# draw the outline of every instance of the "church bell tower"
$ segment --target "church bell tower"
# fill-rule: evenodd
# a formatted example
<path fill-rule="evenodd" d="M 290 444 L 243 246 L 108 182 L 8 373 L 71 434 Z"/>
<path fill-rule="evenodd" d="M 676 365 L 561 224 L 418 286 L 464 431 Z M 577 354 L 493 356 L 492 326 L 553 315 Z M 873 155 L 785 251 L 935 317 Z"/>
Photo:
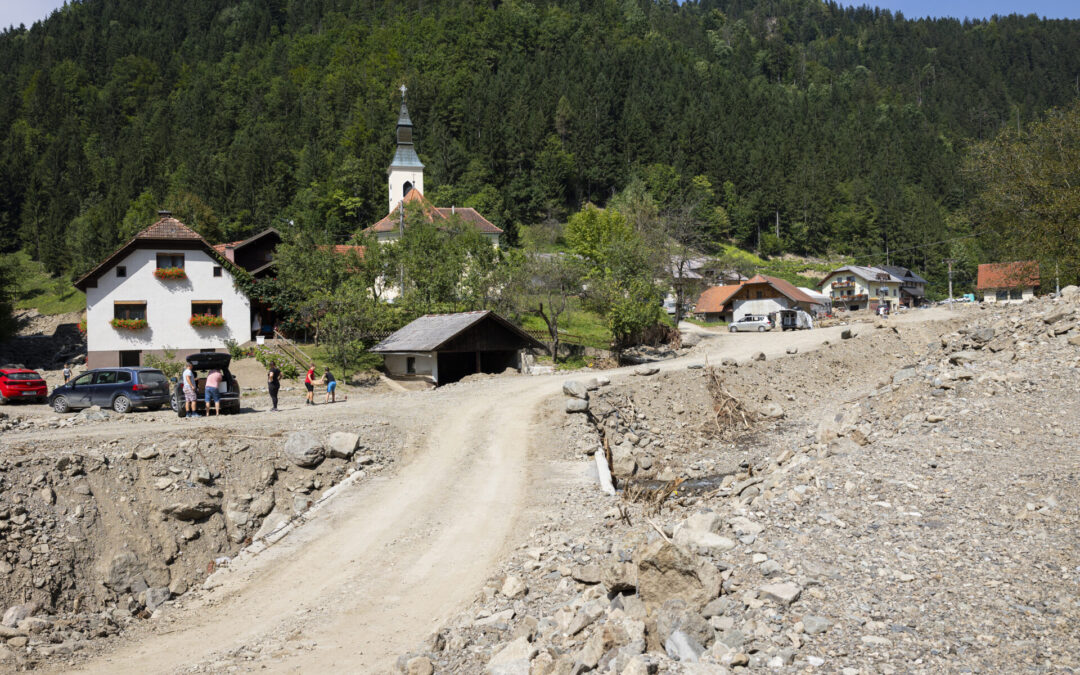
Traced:
<path fill-rule="evenodd" d="M 423 166 L 415 150 L 413 139 L 413 126 L 405 102 L 406 88 L 403 84 L 400 88 L 402 96 L 400 112 L 396 130 L 397 148 L 388 172 L 389 198 L 389 212 L 393 212 L 411 188 L 423 194 Z"/>

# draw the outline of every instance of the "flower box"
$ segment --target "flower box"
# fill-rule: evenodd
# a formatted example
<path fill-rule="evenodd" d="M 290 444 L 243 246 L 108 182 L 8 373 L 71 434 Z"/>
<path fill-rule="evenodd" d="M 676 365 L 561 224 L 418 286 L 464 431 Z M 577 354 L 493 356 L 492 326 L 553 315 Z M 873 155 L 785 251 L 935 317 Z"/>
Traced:
<path fill-rule="evenodd" d="M 174 280 L 183 280 L 188 278 L 183 267 L 169 267 L 167 268 L 158 268 L 154 270 L 154 275 L 157 279 L 165 281 Z"/>
<path fill-rule="evenodd" d="M 194 327 L 221 327 L 225 325 L 224 317 L 206 314 L 197 314 L 190 317 L 189 324 Z"/>
<path fill-rule="evenodd" d="M 114 329 L 121 330 L 135 331 L 144 329 L 148 327 L 148 322 L 144 319 L 121 319 L 115 318 L 109 322 Z"/>
<path fill-rule="evenodd" d="M 85 336 L 87 329 L 87 325 L 85 318 L 78 321 L 77 328 L 80 334 Z"/>

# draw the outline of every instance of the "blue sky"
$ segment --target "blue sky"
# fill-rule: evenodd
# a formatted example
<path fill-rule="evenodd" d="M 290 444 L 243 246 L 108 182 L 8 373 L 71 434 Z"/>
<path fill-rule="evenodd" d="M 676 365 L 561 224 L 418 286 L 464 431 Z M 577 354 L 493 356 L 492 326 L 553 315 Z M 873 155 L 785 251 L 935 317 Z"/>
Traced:
<path fill-rule="evenodd" d="M 1031 0 L 1027 2 L 1019 0 L 992 0 L 986 1 L 968 0 L 885 0 L 881 2 L 864 3 L 901 11 L 909 18 L 949 16 L 961 18 L 984 18 L 996 14 L 1022 13 L 1027 14 L 1032 13 L 1051 18 L 1067 18 L 1080 19 L 1080 0 Z M 46 18 L 52 10 L 63 5 L 63 0 L 0 0 L 0 29 L 25 23 L 28 27 L 35 21 Z M 841 2 L 846 5 L 859 5 L 863 2 Z"/>

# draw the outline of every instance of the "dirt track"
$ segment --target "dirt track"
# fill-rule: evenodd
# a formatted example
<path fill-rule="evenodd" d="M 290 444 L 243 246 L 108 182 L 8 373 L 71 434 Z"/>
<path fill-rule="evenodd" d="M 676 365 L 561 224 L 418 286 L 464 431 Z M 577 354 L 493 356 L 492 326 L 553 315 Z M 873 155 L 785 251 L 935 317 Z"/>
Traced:
<path fill-rule="evenodd" d="M 80 668 L 77 672 L 171 672 L 200 666 L 215 671 L 218 659 L 255 645 L 275 651 L 274 669 L 283 672 L 389 672 L 396 656 L 432 632 L 440 622 L 470 600 L 502 556 L 522 541 L 527 530 L 519 525 L 544 513 L 545 507 L 565 494 L 569 482 L 582 483 L 583 471 L 551 464 L 549 448 L 531 447 L 542 401 L 557 393 L 565 376 L 550 377 L 512 377 L 460 384 L 433 393 L 392 396 L 400 425 L 416 425 L 418 433 L 394 475 L 343 488 L 310 518 L 309 522 L 260 555 L 236 562 L 216 587 L 171 612 L 162 623 L 128 645 Z M 698 347 L 689 356 L 659 364 L 664 371 L 729 356 L 744 360 L 757 350 L 775 358 L 794 345 L 804 352 L 840 338 L 840 328 L 788 333 L 720 335 Z M 364 399 L 352 399 L 346 403 L 310 411 L 294 410 L 274 418 L 275 424 L 300 414 L 355 418 L 365 414 Z M 902 323 L 947 318 L 950 313 L 931 310 L 912 313 L 897 320 Z M 259 424 L 246 415 L 212 424 Z M 171 417 L 165 425 L 191 424 Z M 868 325 L 855 325 L 856 331 L 873 329 Z M 611 373 L 619 377 L 632 371 L 628 369 Z"/>

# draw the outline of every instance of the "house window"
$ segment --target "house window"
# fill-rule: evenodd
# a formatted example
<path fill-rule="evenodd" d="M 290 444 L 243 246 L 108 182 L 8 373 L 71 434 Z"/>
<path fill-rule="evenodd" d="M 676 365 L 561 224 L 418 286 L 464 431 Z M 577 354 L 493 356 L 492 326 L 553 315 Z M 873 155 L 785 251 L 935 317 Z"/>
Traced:
<path fill-rule="evenodd" d="M 1022 289 L 1014 289 L 1010 291 L 1010 298 L 1014 300 L 1019 300 L 1023 298 L 1023 293 Z"/>
<path fill-rule="evenodd" d="M 1008 300 L 1009 295 L 1008 291 L 1004 290 L 998 290 L 995 295 L 997 300 L 1001 301 Z"/>
<path fill-rule="evenodd" d="M 415 369 L 415 364 L 416 360 L 415 357 L 407 357 L 406 362 L 406 370 L 407 374 L 415 374 L 416 370 Z"/>
<path fill-rule="evenodd" d="M 116 271 L 116 276 L 120 278 L 124 278 L 127 276 L 126 271 L 126 266 L 117 266 Z"/>
<path fill-rule="evenodd" d="M 201 315 L 221 316 L 222 308 L 222 301 L 192 301 L 191 307 L 192 309 L 192 316 Z"/>
<path fill-rule="evenodd" d="M 764 292 L 762 291 L 756 291 L 756 298 L 760 299 L 764 297 Z"/>
<path fill-rule="evenodd" d="M 128 320 L 141 319 L 146 320 L 146 301 L 120 302 L 114 302 L 114 318 Z"/>
<path fill-rule="evenodd" d="M 222 267 L 220 266 L 214 266 L 213 269 L 213 277 L 221 277 L 222 275 Z"/>
<path fill-rule="evenodd" d="M 184 268 L 184 254 L 157 253 L 157 269 L 170 268 Z"/>

